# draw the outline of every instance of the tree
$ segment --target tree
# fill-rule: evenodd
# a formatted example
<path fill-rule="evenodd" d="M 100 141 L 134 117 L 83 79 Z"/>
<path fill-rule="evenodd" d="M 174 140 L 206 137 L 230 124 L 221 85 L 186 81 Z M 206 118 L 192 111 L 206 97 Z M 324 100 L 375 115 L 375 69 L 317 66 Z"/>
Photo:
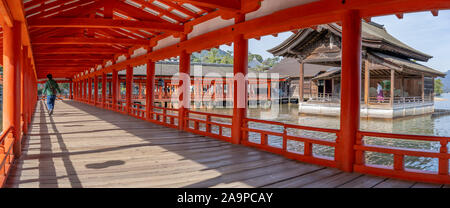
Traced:
<path fill-rule="evenodd" d="M 444 92 L 443 90 L 443 86 L 444 86 L 441 79 L 435 79 L 435 83 L 434 87 L 435 85 L 434 90 L 436 95 L 439 95 L 443 93 Z"/>
<path fill-rule="evenodd" d="M 248 61 L 250 62 L 255 59 L 261 63 L 264 61 L 261 55 L 257 54 L 253 54 L 249 52 L 248 57 Z"/>

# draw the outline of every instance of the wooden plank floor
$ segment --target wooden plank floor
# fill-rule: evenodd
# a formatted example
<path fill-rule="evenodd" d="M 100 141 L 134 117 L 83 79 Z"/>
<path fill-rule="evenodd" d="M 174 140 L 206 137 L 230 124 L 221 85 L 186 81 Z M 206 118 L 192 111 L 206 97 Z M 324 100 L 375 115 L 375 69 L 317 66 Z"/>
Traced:
<path fill-rule="evenodd" d="M 31 126 L 31 132 L 25 140 L 22 157 L 18 159 L 7 181 L 7 187 L 38 187 L 45 188 L 68 187 L 384 187 L 443 187 L 442 185 L 426 184 L 382 178 L 354 173 L 345 173 L 338 170 L 299 162 L 287 159 L 280 156 L 250 148 L 231 144 L 210 138 L 179 131 L 136 119 L 132 117 L 71 101 L 57 101 L 54 116 L 48 117 L 43 103 L 38 103 L 38 108 Z"/>

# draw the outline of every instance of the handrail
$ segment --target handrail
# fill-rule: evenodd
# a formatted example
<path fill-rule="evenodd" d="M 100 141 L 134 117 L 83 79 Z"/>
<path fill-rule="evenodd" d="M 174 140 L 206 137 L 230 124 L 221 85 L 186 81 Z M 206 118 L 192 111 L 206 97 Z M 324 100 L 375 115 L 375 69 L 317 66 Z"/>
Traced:
<path fill-rule="evenodd" d="M 335 156 L 337 151 L 336 149 L 339 136 L 339 130 L 304 126 L 292 124 L 287 124 L 279 122 L 262 120 L 258 119 L 246 118 L 244 121 L 244 126 L 241 128 L 245 136 L 243 144 L 249 146 L 256 147 L 273 153 L 282 155 L 289 158 L 331 167 L 337 167 L 337 157 L 331 158 L 313 154 L 313 144 L 327 146 L 335 149 Z M 314 138 L 303 136 L 292 135 L 288 133 L 288 129 L 294 129 L 323 132 L 334 134 L 336 137 L 335 141 L 330 141 L 318 138 Z M 268 130 L 258 129 L 248 127 L 249 122 L 261 123 L 265 124 L 276 125 L 282 127 L 282 132 L 276 132 Z M 303 153 L 300 153 L 288 150 L 287 146 L 288 140 L 303 142 Z M 282 148 L 268 145 L 268 136 L 282 137 Z M 260 143 L 256 143 L 249 140 L 248 135 L 251 132 L 260 134 Z"/>
<path fill-rule="evenodd" d="M 355 156 L 354 171 L 363 173 L 424 182 L 443 183 L 450 183 L 450 179 L 448 167 L 450 157 L 447 146 L 450 141 L 450 137 L 413 135 L 357 131 L 357 137 L 358 137 L 354 146 Z M 284 156 L 288 158 L 319 165 L 337 168 L 340 161 L 338 157 L 339 153 L 340 129 L 321 128 L 250 118 L 246 118 L 241 128 L 242 136 L 242 144 L 248 146 L 253 147 Z M 189 132 L 231 142 L 231 136 L 232 122 L 233 116 L 204 112 L 192 111 L 188 109 L 185 112 L 184 120 L 182 129 Z M 125 100 L 119 100 L 114 104 L 110 98 L 106 98 L 106 107 L 126 114 L 158 124 L 173 128 L 178 128 L 179 109 L 153 106 L 151 111 L 147 113 L 147 105 L 134 103 L 128 108 L 124 106 Z M 363 137 L 377 137 L 393 139 L 400 139 L 416 141 L 439 142 L 441 145 L 438 152 L 434 151 L 372 145 L 364 144 Z M 425 157 L 436 158 L 439 162 L 438 172 L 417 171 L 405 168 L 404 163 L 405 156 Z M 387 167 L 364 163 L 365 152 L 376 152 L 394 155 L 394 163 L 393 167 Z M 316 132 L 328 134 L 326 140 L 320 136 L 300 135 L 295 134 L 290 130 L 300 130 Z M 253 127 L 251 123 L 258 123 L 278 126 L 276 131 L 261 127 Z M 273 145 L 269 144 L 269 140 L 270 136 L 281 138 L 282 145 Z M 323 146 L 328 149 L 325 154 L 314 154 L 316 150 L 316 145 Z M 261 139 L 255 141 L 249 139 L 249 133 L 259 134 Z M 294 151 L 288 144 L 288 141 L 300 142 Z M 224 122 L 222 120 L 214 121 L 214 118 L 224 119 L 229 120 Z M 230 129 L 225 136 L 224 129 Z M 204 127 L 200 128 L 201 123 Z"/>
<path fill-rule="evenodd" d="M 14 157 L 13 150 L 14 139 L 10 140 L 8 145 L 6 139 L 9 134 L 14 134 L 14 127 L 10 127 L 5 130 L 7 131 L 2 131 L 1 135 L 0 136 L 0 161 L 1 159 L 0 166 L 0 188 L 1 186 L 2 188 L 5 183 L 11 167 L 12 162 L 14 161 Z M 7 147 L 7 150 L 5 150 L 5 147 Z"/>
<path fill-rule="evenodd" d="M 357 138 L 354 148 L 356 152 L 356 160 L 354 166 L 355 171 L 371 174 L 394 177 L 396 178 L 413 180 L 417 181 L 437 183 L 450 183 L 449 166 L 450 152 L 449 154 L 447 145 L 450 143 L 450 137 L 415 135 L 385 133 L 358 131 Z M 417 149 L 393 147 L 377 145 L 369 145 L 364 143 L 364 137 L 373 137 L 391 139 L 399 139 L 420 141 L 439 142 L 440 147 L 438 152 L 434 151 Z M 438 159 L 438 171 L 434 172 L 410 169 L 406 168 L 404 163 L 405 156 L 424 157 L 434 158 Z M 370 164 L 367 164 L 364 157 L 365 152 L 374 152 L 394 155 L 393 156 L 393 167 Z"/>
<path fill-rule="evenodd" d="M 231 136 L 227 136 L 223 134 L 223 130 L 224 128 L 231 129 L 232 127 L 231 121 L 230 123 L 224 123 L 220 122 L 212 121 L 212 117 L 228 119 L 232 119 L 232 116 L 219 114 L 208 113 L 204 112 L 200 112 L 188 110 L 187 113 L 190 115 L 195 114 L 199 115 L 206 116 L 205 120 L 196 118 L 194 118 L 187 116 L 185 118 L 185 129 L 188 131 L 202 135 L 208 136 L 226 141 L 230 141 L 231 140 Z M 205 125 L 205 129 L 203 132 L 200 128 L 200 123 L 206 124 Z M 218 128 L 218 132 L 214 132 L 213 130 L 213 126 L 215 126 Z M 194 125 L 191 129 L 190 125 L 190 121 L 194 122 Z"/>

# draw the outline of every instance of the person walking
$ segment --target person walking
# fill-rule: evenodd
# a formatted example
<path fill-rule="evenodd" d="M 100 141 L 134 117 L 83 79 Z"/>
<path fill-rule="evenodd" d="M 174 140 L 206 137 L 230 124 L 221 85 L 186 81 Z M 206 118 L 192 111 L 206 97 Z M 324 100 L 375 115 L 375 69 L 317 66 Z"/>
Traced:
<path fill-rule="evenodd" d="M 57 93 L 61 93 L 61 91 L 58 84 L 57 84 L 55 80 L 52 79 L 52 75 L 50 74 L 47 75 L 48 81 L 45 83 L 44 87 L 43 92 L 46 96 L 47 94 L 47 104 L 48 114 L 51 115 L 53 114 L 54 104 L 55 106 L 56 95 Z"/>

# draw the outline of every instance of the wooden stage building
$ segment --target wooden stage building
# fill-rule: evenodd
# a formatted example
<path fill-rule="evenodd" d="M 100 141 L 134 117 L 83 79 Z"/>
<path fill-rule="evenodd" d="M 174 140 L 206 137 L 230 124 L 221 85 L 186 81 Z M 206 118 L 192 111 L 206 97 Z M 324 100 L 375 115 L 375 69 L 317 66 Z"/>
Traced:
<path fill-rule="evenodd" d="M 434 77 L 444 77 L 445 73 L 436 70 L 425 66 L 416 61 L 426 62 L 433 57 L 423 53 L 403 43 L 388 33 L 384 27 L 374 22 L 368 22 L 362 21 L 362 28 L 361 105 L 361 117 L 393 118 L 434 113 Z M 299 30 L 282 43 L 268 51 L 274 55 L 287 58 L 268 72 L 272 73 L 278 72 L 292 76 L 285 84 L 290 87 L 281 87 L 285 92 L 281 97 L 287 96 L 298 100 L 300 96 L 299 113 L 330 115 L 335 116 L 340 115 L 341 65 L 342 27 L 334 23 Z M 383 91 L 383 99 L 377 100 L 377 87 L 379 83 Z"/>

